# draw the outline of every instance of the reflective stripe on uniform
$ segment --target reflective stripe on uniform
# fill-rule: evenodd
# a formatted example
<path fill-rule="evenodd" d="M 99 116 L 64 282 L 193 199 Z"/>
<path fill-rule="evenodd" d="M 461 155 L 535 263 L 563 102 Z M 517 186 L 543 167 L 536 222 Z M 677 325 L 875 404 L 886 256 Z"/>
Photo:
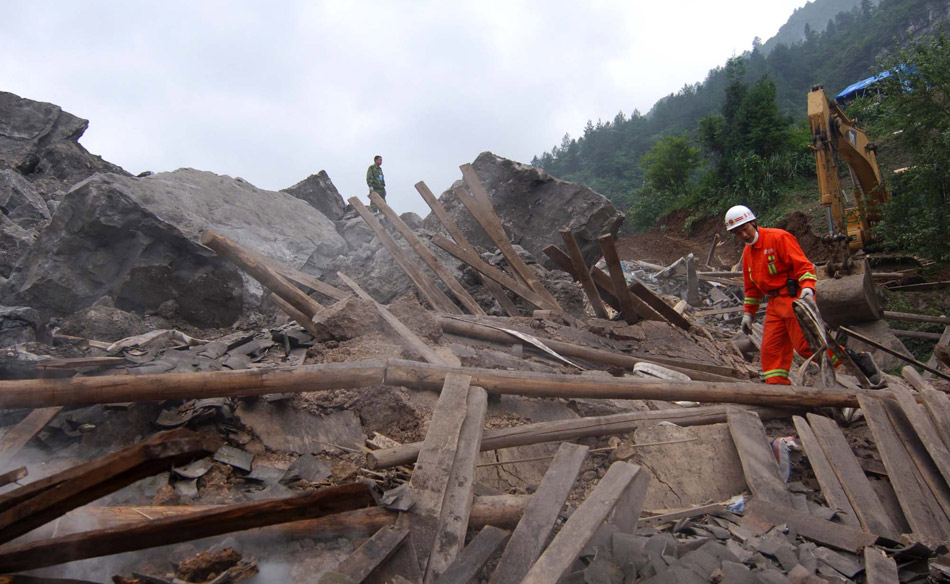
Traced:
<path fill-rule="evenodd" d="M 812 280 L 817 281 L 817 279 L 816 275 L 810 272 L 806 272 L 799 278 L 799 282 L 801 282 L 805 280 Z"/>
<path fill-rule="evenodd" d="M 744 300 L 744 304 L 756 305 L 760 305 L 762 302 L 762 298 L 750 297 L 745 297 Z"/>
<path fill-rule="evenodd" d="M 763 373 L 764 378 L 767 379 L 774 377 L 789 377 L 789 373 L 788 370 L 782 369 L 772 369 Z"/>

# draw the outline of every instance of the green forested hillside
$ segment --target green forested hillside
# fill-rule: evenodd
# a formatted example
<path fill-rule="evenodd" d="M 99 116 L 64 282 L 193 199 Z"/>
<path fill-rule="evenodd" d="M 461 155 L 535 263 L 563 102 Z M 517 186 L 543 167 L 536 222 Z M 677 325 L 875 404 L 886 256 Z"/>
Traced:
<path fill-rule="evenodd" d="M 767 56 L 778 44 L 793 45 L 805 40 L 809 30 L 822 33 L 826 28 L 828 22 L 841 12 L 847 12 L 861 5 L 862 0 L 835 0 L 830 2 L 819 0 L 809 2 L 794 11 L 787 21 L 772 38 L 768 39 L 762 46 L 763 51 Z M 880 0 L 871 0 L 872 4 L 876 6 Z"/>
<path fill-rule="evenodd" d="M 686 206 L 698 213 L 717 213 L 737 199 L 772 207 L 787 193 L 814 177 L 813 159 L 808 147 L 811 141 L 805 118 L 807 92 L 813 84 L 822 84 L 831 96 L 852 83 L 878 71 L 878 59 L 906 45 L 920 35 L 934 32 L 950 14 L 950 0 L 881 0 L 877 6 L 870 0 L 862 0 L 851 10 L 834 15 L 820 33 L 809 27 L 805 40 L 792 45 L 778 44 L 767 54 L 758 43 L 748 52 L 709 72 L 706 79 L 659 100 L 647 115 L 618 113 L 612 121 L 588 123 L 581 137 L 565 136 L 561 144 L 531 161 L 557 177 L 586 185 L 610 198 L 619 208 L 630 211 L 630 225 L 646 229 L 663 213 Z M 805 7 L 816 11 L 824 5 L 834 5 L 834 0 L 817 0 Z"/>

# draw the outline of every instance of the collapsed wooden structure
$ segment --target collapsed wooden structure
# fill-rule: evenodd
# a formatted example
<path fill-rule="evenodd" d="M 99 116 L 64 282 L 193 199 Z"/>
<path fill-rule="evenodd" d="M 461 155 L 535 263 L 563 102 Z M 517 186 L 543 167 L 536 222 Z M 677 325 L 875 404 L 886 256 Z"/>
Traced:
<path fill-rule="evenodd" d="M 424 441 L 377 449 L 367 453 L 366 468 L 378 470 L 413 465 L 407 487 L 409 504 L 381 507 L 378 493 L 365 481 L 323 488 L 294 497 L 217 507 L 150 509 L 144 522 L 117 508 L 87 508 L 103 528 L 61 536 L 35 532 L 23 540 L 13 540 L 139 478 L 214 452 L 221 444 L 212 437 L 177 430 L 158 434 L 128 449 L 0 494 L 0 572 L 7 573 L 231 532 L 304 534 L 308 537 L 369 537 L 359 548 L 321 581 L 470 582 L 495 558 L 487 577 L 492 584 L 557 582 L 577 569 L 576 560 L 595 538 L 611 533 L 614 551 L 636 542 L 638 521 L 652 525 L 718 512 L 730 531 L 745 538 L 773 536 L 781 525 L 820 546 L 861 556 L 867 582 L 898 581 L 893 549 L 915 542 L 935 551 L 950 538 L 950 399 L 908 367 L 902 380 L 889 376 L 889 389 L 873 392 L 854 387 L 765 386 L 727 365 L 604 350 L 504 329 L 486 319 L 484 310 L 384 201 L 374 193 L 370 196 L 387 221 L 444 285 L 439 287 L 356 197 L 349 200 L 435 312 L 445 333 L 523 348 L 559 358 L 626 370 L 647 362 L 686 376 L 689 381 L 463 368 L 454 356 L 436 351 L 345 274 L 339 276 L 355 295 L 369 302 L 417 361 L 354 362 L 202 373 L 0 381 L 0 408 L 37 408 L 0 442 L 0 461 L 6 462 L 63 407 L 105 403 L 248 396 L 395 385 L 439 394 Z M 569 440 L 622 433 L 659 420 L 683 426 L 727 423 L 752 497 L 740 521 L 720 504 L 656 516 L 642 515 L 649 475 L 640 466 L 617 460 L 565 522 L 557 523 L 590 449 Z M 471 165 L 464 165 L 460 199 L 503 254 L 512 273 L 485 264 L 423 182 L 415 186 L 453 239 L 437 236 L 431 242 L 478 272 L 504 312 L 520 315 L 519 305 L 571 324 L 579 318 L 566 312 L 514 249 Z M 612 309 L 628 324 L 648 320 L 702 335 L 702 329 L 641 283 L 627 284 L 611 235 L 598 239 L 608 272 L 586 265 L 571 231 L 560 230 L 565 250 L 550 245 L 544 253 L 579 282 L 595 316 L 605 318 Z M 499 429 L 484 428 L 489 394 L 575 398 L 692 401 L 718 405 L 587 417 Z M 206 232 L 201 242 L 243 269 L 271 292 L 276 303 L 305 330 L 317 333 L 315 319 L 326 308 L 301 286 L 337 302 L 350 294 L 238 246 L 219 234 Z M 534 494 L 511 498 L 476 497 L 473 487 L 478 452 L 542 442 L 561 442 Z M 791 418 L 830 511 L 823 515 L 786 486 L 761 420 Z M 876 494 L 837 423 L 818 408 L 862 408 L 900 506 L 892 509 Z M 786 567 L 806 581 L 820 581 L 802 558 Z M 846 562 L 829 551 L 825 563 Z M 7 480 L 21 480 L 24 474 L 17 468 Z M 719 557 L 718 570 L 732 569 Z"/>

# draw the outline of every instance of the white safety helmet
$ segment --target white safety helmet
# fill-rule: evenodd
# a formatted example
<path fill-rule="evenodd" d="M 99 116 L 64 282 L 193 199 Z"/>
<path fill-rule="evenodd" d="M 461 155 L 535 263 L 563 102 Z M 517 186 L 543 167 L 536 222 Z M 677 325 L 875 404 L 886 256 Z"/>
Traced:
<path fill-rule="evenodd" d="M 755 220 L 757 218 L 754 214 L 748 207 L 741 205 L 737 205 L 730 208 L 725 215 L 724 221 L 727 231 L 730 231 L 742 225 Z"/>

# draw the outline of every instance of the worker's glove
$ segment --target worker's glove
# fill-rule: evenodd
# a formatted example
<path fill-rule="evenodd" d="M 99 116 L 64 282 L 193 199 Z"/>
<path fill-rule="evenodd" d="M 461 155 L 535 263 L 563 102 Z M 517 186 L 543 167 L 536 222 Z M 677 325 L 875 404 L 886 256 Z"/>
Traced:
<path fill-rule="evenodd" d="M 803 300 L 809 298 L 814 302 L 815 300 L 815 291 L 811 288 L 804 288 L 801 292 L 799 298 Z"/>
<path fill-rule="evenodd" d="M 752 332 L 753 314 L 745 312 L 742 317 L 741 328 L 742 332 L 751 337 Z"/>

